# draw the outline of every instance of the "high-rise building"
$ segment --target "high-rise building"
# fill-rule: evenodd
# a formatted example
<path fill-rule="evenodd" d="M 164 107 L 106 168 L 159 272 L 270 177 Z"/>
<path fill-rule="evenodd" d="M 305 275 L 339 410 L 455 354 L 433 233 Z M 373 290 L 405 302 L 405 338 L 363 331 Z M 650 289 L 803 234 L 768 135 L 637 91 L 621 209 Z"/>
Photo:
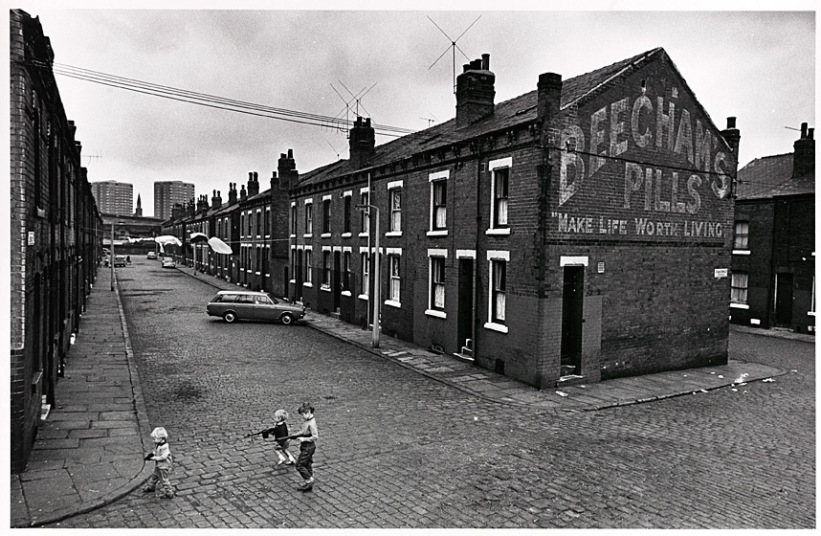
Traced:
<path fill-rule="evenodd" d="M 133 213 L 133 185 L 111 180 L 113 181 L 102 181 L 90 183 L 91 189 L 96 202 L 98 209 L 101 213 L 122 216 L 131 216 Z"/>
<path fill-rule="evenodd" d="M 185 205 L 195 197 L 195 188 L 194 184 L 177 181 L 163 181 L 154 183 L 154 217 L 165 220 L 171 218 L 173 206 L 178 203 Z"/>

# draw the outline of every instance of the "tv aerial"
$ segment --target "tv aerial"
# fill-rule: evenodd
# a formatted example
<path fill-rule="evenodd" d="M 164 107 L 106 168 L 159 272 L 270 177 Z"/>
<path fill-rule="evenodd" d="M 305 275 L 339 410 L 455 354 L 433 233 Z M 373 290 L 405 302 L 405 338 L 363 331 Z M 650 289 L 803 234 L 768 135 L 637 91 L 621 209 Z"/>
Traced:
<path fill-rule="evenodd" d="M 362 98 L 376 86 L 376 82 L 368 88 L 364 88 L 356 94 L 350 91 L 342 81 L 338 82 L 351 96 L 351 98 L 347 100 L 336 88 L 333 84 L 330 84 L 335 93 L 336 93 L 345 104 L 345 108 L 338 113 L 334 118 L 335 119 L 345 113 L 345 120 L 346 124 L 350 123 L 348 113 L 351 112 L 351 103 L 355 103 L 355 113 L 357 117 L 361 114 L 359 113 L 360 106 L 370 117 L 370 114 L 361 102 Z"/>
<path fill-rule="evenodd" d="M 453 88 L 454 95 L 456 92 L 456 62 L 455 53 L 457 49 L 469 61 L 471 60 L 457 44 L 458 40 L 466 34 L 481 17 L 480 14 L 456 39 L 452 39 L 430 16 L 427 17 L 451 43 L 451 44 L 433 63 L 428 70 L 434 67 L 445 54 L 450 50 L 452 54 Z"/>

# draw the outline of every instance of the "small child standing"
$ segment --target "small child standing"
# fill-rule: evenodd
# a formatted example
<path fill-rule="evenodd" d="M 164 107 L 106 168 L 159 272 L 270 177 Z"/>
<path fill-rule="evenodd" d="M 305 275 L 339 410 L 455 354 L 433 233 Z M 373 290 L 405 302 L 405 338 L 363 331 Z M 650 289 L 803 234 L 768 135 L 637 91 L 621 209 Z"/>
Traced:
<path fill-rule="evenodd" d="M 287 424 L 288 414 L 284 409 L 280 409 L 275 412 L 275 425 L 272 430 L 276 442 L 275 451 L 279 459 L 277 465 L 285 464 L 292 465 L 295 463 L 295 459 L 288 449 L 290 444 L 289 433 L 289 429 Z"/>
<path fill-rule="evenodd" d="M 158 497 L 173 498 L 175 494 L 168 478 L 169 474 L 173 468 L 173 460 L 168 442 L 168 434 L 164 427 L 157 427 L 151 432 L 150 436 L 154 442 L 155 446 L 154 450 L 145 456 L 145 460 L 151 460 L 155 461 L 155 466 L 154 471 L 148 480 L 147 485 L 142 491 L 146 493 L 155 492 Z"/>
<path fill-rule="evenodd" d="M 314 453 L 316 449 L 316 441 L 318 438 L 318 431 L 316 422 L 314 416 L 314 407 L 307 403 L 303 403 L 298 410 L 304 420 L 300 432 L 296 437 L 300 442 L 300 453 L 296 463 L 296 469 L 302 477 L 304 481 L 299 485 L 297 489 L 304 492 L 310 491 L 313 487 L 314 482 L 312 466 Z"/>

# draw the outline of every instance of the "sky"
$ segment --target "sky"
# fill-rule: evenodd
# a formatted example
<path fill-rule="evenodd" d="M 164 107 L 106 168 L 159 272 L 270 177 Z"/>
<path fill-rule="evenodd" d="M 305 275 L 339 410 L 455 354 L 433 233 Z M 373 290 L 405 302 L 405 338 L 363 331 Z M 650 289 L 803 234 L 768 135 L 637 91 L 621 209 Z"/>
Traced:
<path fill-rule="evenodd" d="M 636 1 L 536 2 L 508 0 L 501 9 L 498 2 L 419 1 L 376 4 L 352 1 L 287 3 L 301 6 L 299 11 L 266 7 L 273 2 L 201 0 L 197 3 L 174 0 L 117 3 L 128 8 L 113 10 L 104 2 L 77 0 L 21 0 L 10 4 L 38 17 L 55 53 L 55 66 L 67 66 L 228 99 L 333 118 L 354 119 L 357 113 L 380 125 L 416 130 L 454 118 L 453 66 L 459 74 L 463 65 L 487 52 L 496 78 L 496 103 L 535 90 L 540 73 L 560 73 L 565 80 L 660 46 L 664 48 L 718 129 L 726 128 L 727 117 L 736 117 L 741 136 L 739 161 L 742 166 L 759 157 L 792 152 L 802 122 L 814 129 L 816 26 L 813 2 L 800 0 L 773 2 L 690 1 L 685 3 Z M 153 182 L 177 180 L 194 183 L 197 197 L 218 190 L 226 201 L 229 184 L 246 185 L 249 172 L 256 171 L 264 191 L 281 155 L 292 148 L 298 171 L 306 172 L 349 156 L 346 130 L 328 122 L 318 126 L 186 103 L 55 74 L 66 116 L 75 122 L 90 182 L 113 180 L 133 184 L 134 204 L 140 194 L 144 216 L 153 216 Z M 377 134 L 377 146 L 396 137 Z"/>

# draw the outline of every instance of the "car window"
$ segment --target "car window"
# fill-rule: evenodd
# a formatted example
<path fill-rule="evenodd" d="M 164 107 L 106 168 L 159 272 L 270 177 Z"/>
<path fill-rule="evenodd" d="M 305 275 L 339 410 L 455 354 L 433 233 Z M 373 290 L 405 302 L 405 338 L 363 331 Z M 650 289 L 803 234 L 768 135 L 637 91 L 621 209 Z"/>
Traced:
<path fill-rule="evenodd" d="M 270 298 L 263 296 L 260 296 L 256 297 L 256 304 L 272 305 L 273 303 Z"/>
<path fill-rule="evenodd" d="M 237 298 L 237 302 L 242 303 L 253 303 L 253 296 L 247 295 L 238 295 Z"/>

